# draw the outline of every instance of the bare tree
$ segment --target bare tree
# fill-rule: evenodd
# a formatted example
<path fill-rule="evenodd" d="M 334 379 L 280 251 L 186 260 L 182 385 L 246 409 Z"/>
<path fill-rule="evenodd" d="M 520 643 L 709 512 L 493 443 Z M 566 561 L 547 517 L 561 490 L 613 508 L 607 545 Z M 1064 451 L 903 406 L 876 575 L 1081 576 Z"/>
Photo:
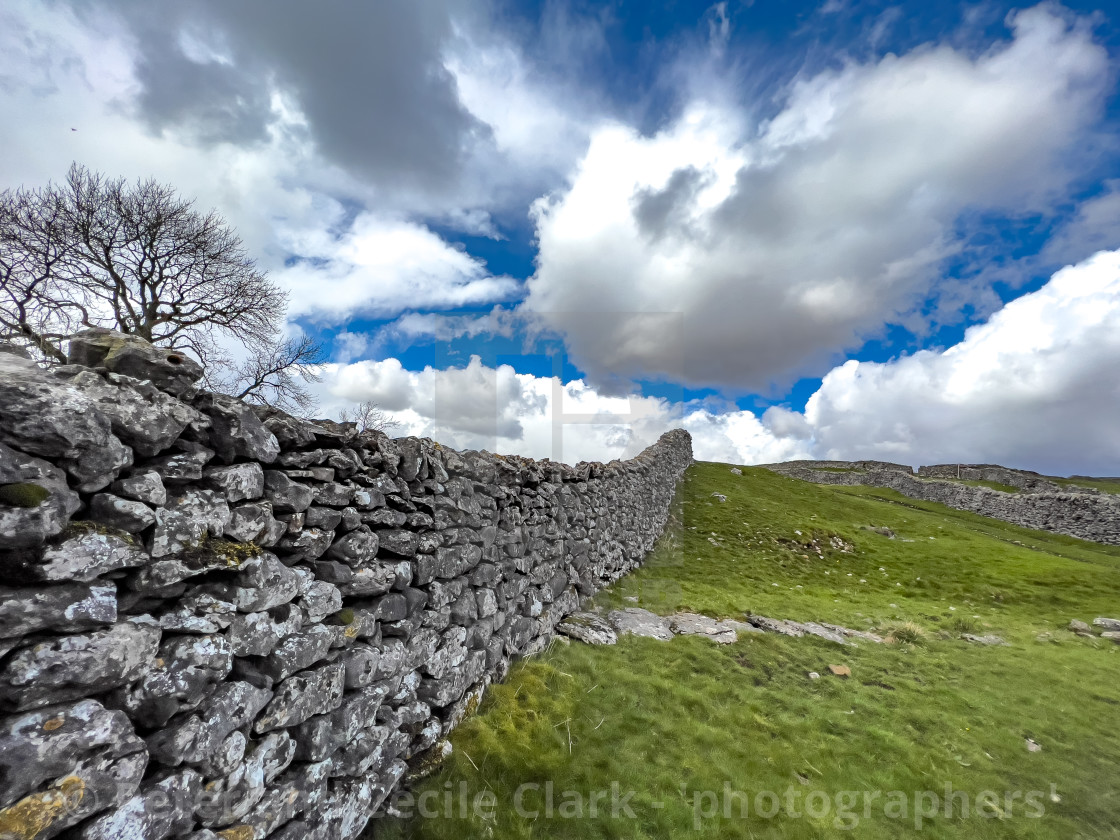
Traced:
<path fill-rule="evenodd" d="M 343 423 L 356 423 L 358 432 L 373 431 L 380 431 L 387 434 L 398 430 L 403 426 L 400 422 L 392 418 L 373 401 L 364 401 L 349 409 L 342 409 L 339 413 L 339 420 Z"/>
<path fill-rule="evenodd" d="M 111 180 L 74 163 L 64 184 L 0 192 L 0 338 L 29 346 L 50 361 L 65 361 L 65 337 L 82 327 L 107 327 L 139 336 L 156 344 L 189 351 L 207 368 L 209 384 L 253 399 L 273 398 L 307 410 L 313 401 L 299 380 L 319 358 L 314 343 L 280 338 L 287 304 L 287 294 L 268 279 L 247 254 L 239 237 L 217 212 L 201 213 L 171 187 L 150 179 L 131 185 L 120 179 Z M 250 358 L 239 362 L 221 348 L 231 342 L 245 346 Z"/>
<path fill-rule="evenodd" d="M 321 378 L 316 367 L 322 359 L 321 347 L 308 336 L 300 336 L 273 343 L 231 368 L 226 382 L 222 382 L 222 390 L 247 401 L 270 405 L 306 416 L 316 407 L 316 401 L 301 381 L 318 382 Z"/>

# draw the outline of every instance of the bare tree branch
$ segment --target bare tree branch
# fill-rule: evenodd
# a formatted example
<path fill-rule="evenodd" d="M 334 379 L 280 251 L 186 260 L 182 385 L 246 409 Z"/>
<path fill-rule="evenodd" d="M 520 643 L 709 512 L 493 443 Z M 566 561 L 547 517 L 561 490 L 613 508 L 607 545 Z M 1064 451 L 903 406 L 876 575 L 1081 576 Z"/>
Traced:
<path fill-rule="evenodd" d="M 379 431 L 387 434 L 392 431 L 396 431 L 403 427 L 401 423 L 391 417 L 373 401 L 364 401 L 349 409 L 342 409 L 339 413 L 339 421 L 343 423 L 356 423 L 358 433 L 369 431 Z"/>
<path fill-rule="evenodd" d="M 224 390 L 251 400 L 275 399 L 288 406 L 308 409 L 315 403 L 301 383 L 313 379 L 320 351 L 308 339 L 281 340 L 288 297 L 248 256 L 239 237 L 216 212 L 201 213 L 173 188 L 150 179 L 129 184 L 73 164 L 64 183 L 0 192 L 0 338 L 31 348 L 46 362 L 65 362 L 65 338 L 83 327 L 107 327 L 194 354 L 207 370 L 209 382 L 224 384 Z M 237 363 L 222 348 L 231 339 L 247 347 L 249 360 Z"/>

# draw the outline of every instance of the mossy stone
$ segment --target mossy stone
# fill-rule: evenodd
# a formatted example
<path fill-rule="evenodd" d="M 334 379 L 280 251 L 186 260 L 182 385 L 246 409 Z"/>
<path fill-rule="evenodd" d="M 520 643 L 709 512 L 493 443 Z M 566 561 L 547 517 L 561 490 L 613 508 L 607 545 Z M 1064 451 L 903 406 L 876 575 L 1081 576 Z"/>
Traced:
<path fill-rule="evenodd" d="M 51 491 L 37 484 L 27 482 L 0 485 L 0 503 L 11 507 L 30 508 L 37 507 L 50 497 Z"/>

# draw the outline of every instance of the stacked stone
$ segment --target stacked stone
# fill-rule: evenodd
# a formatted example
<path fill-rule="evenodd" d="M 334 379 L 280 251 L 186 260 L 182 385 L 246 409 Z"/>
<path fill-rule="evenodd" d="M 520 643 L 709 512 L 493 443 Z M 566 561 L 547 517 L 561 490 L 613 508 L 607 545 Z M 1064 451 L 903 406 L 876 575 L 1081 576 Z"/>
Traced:
<path fill-rule="evenodd" d="M 0 837 L 160 838 L 354 838 L 413 763 L 422 761 L 476 705 L 489 682 L 505 677 L 511 658 L 539 651 L 581 599 L 638 565 L 664 527 L 675 486 L 692 459 L 689 436 L 676 430 L 631 461 L 575 465 L 446 449 L 426 439 L 394 439 L 326 421 L 309 422 L 194 387 L 202 371 L 185 357 L 106 330 L 76 335 L 69 364 L 48 373 L 25 359 L 0 352 L 0 762 Z"/>
<path fill-rule="evenodd" d="M 930 501 L 1030 528 L 1060 533 L 1103 544 L 1120 545 L 1120 496 L 1085 492 L 1046 492 L 1037 488 L 1014 493 L 1003 492 L 980 486 L 973 486 L 954 481 L 915 477 L 912 473 L 894 469 L 863 469 L 859 466 L 868 462 L 794 462 L 764 465 L 771 470 L 786 476 L 821 484 L 877 486 L 892 489 L 911 498 Z M 834 471 L 843 467 L 851 467 L 850 471 Z M 821 469 L 820 464 L 827 464 L 829 469 Z"/>

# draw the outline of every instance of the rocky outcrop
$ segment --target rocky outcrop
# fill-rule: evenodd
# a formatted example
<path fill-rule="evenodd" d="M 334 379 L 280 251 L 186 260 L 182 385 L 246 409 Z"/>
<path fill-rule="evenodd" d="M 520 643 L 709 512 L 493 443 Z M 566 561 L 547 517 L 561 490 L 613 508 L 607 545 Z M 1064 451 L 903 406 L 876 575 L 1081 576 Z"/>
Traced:
<path fill-rule="evenodd" d="M 1060 488 L 1037 474 L 986 465 L 960 465 L 965 480 L 989 480 L 1020 487 L 1022 492 L 1011 493 L 945 479 L 921 477 L 928 475 L 955 476 L 958 465 L 921 467 L 917 476 L 909 467 L 879 462 L 794 461 L 763 466 L 779 474 L 820 484 L 877 486 L 892 489 L 908 497 L 942 504 L 1030 528 L 1060 533 L 1104 544 L 1120 545 L 1120 497 L 1082 488 Z"/>
<path fill-rule="evenodd" d="M 71 364 L 48 372 L 16 354 L 0 353 L 0 831 L 0 838 L 354 838 L 414 761 L 434 750 L 515 658 L 541 650 L 583 598 L 639 565 L 666 523 L 675 486 L 692 459 L 690 438 L 677 430 L 629 462 L 566 464 L 447 449 L 428 439 L 397 439 L 325 421 L 312 423 L 196 389 L 197 364 L 126 337 L 99 330 L 71 341 Z"/>

